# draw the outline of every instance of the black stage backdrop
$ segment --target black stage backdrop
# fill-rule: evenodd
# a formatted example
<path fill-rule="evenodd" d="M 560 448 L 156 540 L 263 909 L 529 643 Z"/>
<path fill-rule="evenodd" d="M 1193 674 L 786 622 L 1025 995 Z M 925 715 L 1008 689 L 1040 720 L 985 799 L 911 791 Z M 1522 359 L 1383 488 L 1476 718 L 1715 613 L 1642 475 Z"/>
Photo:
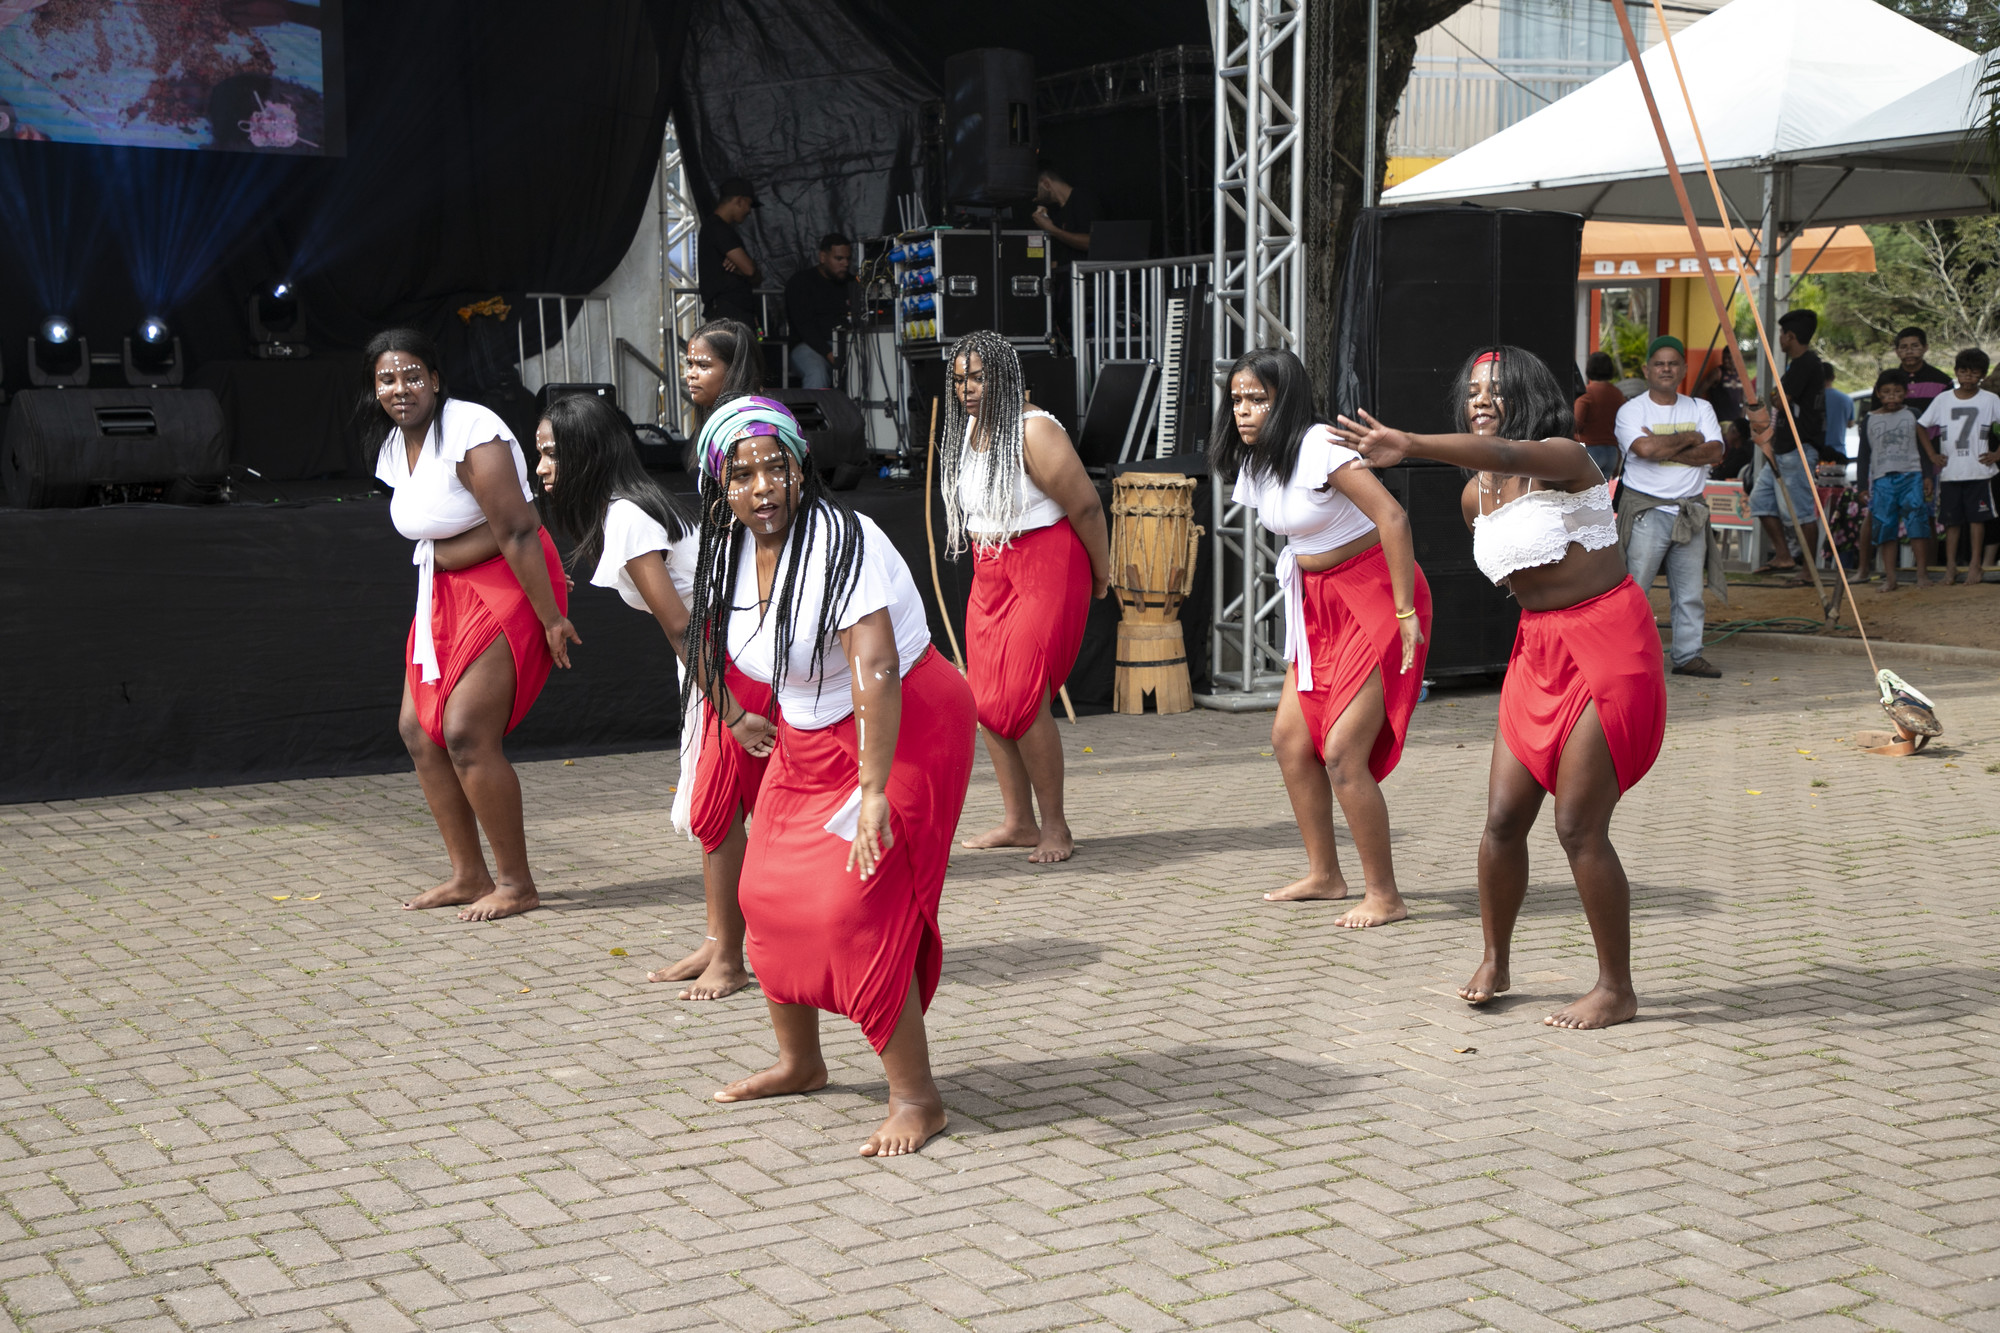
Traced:
<path fill-rule="evenodd" d="M 461 305 L 500 293 L 593 291 L 623 259 L 649 194 L 691 5 L 683 0 L 608 0 L 594 5 L 552 5 L 529 0 L 351 0 L 344 6 L 349 128 L 346 158 L 314 158 L 0 141 L 0 222 L 9 237 L 0 264 L 0 342 L 8 389 L 24 385 L 23 342 L 48 314 L 65 313 L 98 351 L 117 351 L 119 337 L 149 313 L 167 317 L 192 365 L 243 356 L 250 339 L 247 294 L 288 275 L 304 294 L 313 348 L 357 349 L 380 328 L 408 322 L 444 338 L 459 390 L 488 388 L 513 355 L 514 329 L 454 317 Z"/>

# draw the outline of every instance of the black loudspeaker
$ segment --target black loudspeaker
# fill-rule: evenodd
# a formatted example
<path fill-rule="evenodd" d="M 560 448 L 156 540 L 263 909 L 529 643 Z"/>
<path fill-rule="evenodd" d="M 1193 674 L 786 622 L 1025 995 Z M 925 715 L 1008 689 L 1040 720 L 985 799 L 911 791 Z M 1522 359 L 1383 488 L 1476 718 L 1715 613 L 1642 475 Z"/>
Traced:
<path fill-rule="evenodd" d="M 1371 209 L 1357 220 L 1344 278 L 1330 407 L 1345 413 L 1361 407 L 1397 428 L 1429 433 L 1451 431 L 1452 380 L 1469 354 L 1483 346 L 1505 342 L 1523 347 L 1543 358 L 1560 382 L 1581 394 L 1582 382 L 1576 366 L 1576 289 L 1583 219 L 1575 214 L 1459 207 L 1442 209 Z"/>
<path fill-rule="evenodd" d="M 945 63 L 945 178 L 947 203 L 980 206 L 1002 206 L 1030 201 L 1036 193 L 1038 169 L 1034 120 L 1035 70 L 1033 57 L 1024 52 L 998 48 L 984 48 L 951 55 Z"/>
<path fill-rule="evenodd" d="M 183 479 L 214 483 L 226 474 L 229 456 L 227 434 L 219 401 L 208 389 L 32 389 L 18 394 L 8 418 L 4 445 L 0 445 L 0 473 L 8 503 L 24 509 L 81 505 L 96 486 L 164 484 Z"/>
<path fill-rule="evenodd" d="M 867 469 L 866 424 L 861 409 L 838 389 L 768 388 L 761 393 L 784 404 L 797 420 L 810 448 L 814 465 L 834 489 L 845 490 L 854 488 Z"/>

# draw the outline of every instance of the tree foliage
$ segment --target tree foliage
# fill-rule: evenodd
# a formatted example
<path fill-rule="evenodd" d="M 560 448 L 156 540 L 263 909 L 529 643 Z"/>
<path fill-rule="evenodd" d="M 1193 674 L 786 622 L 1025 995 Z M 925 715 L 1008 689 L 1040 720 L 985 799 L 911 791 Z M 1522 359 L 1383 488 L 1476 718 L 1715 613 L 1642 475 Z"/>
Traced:
<path fill-rule="evenodd" d="M 1876 252 L 1876 273 L 1828 274 L 1815 279 L 1823 299 L 1819 308 L 1826 325 L 1825 348 L 1838 366 L 1856 374 L 1892 363 L 1895 332 L 1912 324 L 1926 329 L 1932 347 L 1946 354 L 1964 347 L 2000 348 L 2000 217 L 1982 216 L 1867 227 Z"/>

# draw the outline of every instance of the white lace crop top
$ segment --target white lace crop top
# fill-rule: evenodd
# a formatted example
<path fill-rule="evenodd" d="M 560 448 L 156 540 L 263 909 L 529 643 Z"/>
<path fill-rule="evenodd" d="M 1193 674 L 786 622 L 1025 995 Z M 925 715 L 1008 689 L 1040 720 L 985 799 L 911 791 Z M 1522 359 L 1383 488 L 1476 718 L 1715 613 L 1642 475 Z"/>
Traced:
<path fill-rule="evenodd" d="M 1618 542 L 1616 521 L 1607 482 L 1581 492 L 1532 490 L 1490 512 L 1477 515 L 1473 530 L 1475 563 L 1495 585 L 1522 569 L 1560 562 L 1572 542 L 1592 551 L 1611 546 Z"/>
<path fill-rule="evenodd" d="M 967 533 L 989 540 L 1009 537 L 1055 525 L 1066 517 L 1064 509 L 1039 488 L 1023 467 L 1016 480 L 1016 509 L 1018 520 L 1009 532 L 984 510 L 988 474 L 992 460 L 992 451 L 976 451 L 969 446 L 976 420 L 967 420 L 967 435 L 958 483 L 959 501 Z M 1023 412 L 1023 421 L 1039 416 L 1055 422 L 1053 415 L 1039 409 L 1030 408 Z"/>

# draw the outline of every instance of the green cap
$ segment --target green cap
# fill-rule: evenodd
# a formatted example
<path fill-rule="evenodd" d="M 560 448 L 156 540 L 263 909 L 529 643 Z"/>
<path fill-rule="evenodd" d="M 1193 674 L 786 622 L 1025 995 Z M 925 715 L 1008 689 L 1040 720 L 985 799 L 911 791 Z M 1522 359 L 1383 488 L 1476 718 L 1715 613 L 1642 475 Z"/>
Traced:
<path fill-rule="evenodd" d="M 1648 346 L 1647 355 L 1648 361 L 1659 350 L 1663 347 L 1670 347 L 1685 358 L 1685 344 L 1679 339 L 1670 335 L 1662 335 L 1653 339 Z"/>

